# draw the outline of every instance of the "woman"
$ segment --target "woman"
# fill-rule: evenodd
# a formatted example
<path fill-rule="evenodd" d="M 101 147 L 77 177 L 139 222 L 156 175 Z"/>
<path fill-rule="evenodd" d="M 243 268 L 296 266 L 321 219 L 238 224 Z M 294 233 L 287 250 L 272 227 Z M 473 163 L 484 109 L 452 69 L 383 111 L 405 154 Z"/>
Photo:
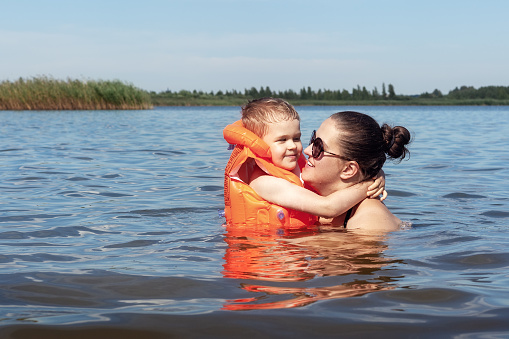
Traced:
<path fill-rule="evenodd" d="M 379 173 L 387 159 L 403 159 L 408 153 L 406 146 L 410 141 L 411 136 L 406 128 L 399 126 L 393 128 L 386 124 L 381 127 L 374 119 L 367 115 L 357 112 L 347 111 L 334 114 L 322 123 L 319 129 L 313 132 L 311 143 L 303 152 L 309 157 L 301 175 L 305 184 L 321 195 L 326 196 L 338 193 L 346 188 L 371 179 Z M 353 229 L 392 231 L 398 229 L 401 221 L 391 213 L 379 199 L 370 199 L 366 198 L 355 205 L 345 213 L 330 219 L 320 218 L 322 223 Z M 274 204 L 295 210 L 308 212 L 309 206 L 306 189 L 269 175 L 263 175 L 251 181 L 251 185 L 258 195 Z M 271 187 L 278 187 L 277 194 L 272 193 Z M 329 217 L 323 213 L 322 217 Z"/>
<path fill-rule="evenodd" d="M 372 118 L 365 114 L 349 111 L 334 114 L 323 122 L 318 130 L 313 132 L 311 143 L 303 152 L 309 157 L 307 163 L 302 172 L 302 178 L 305 183 L 322 195 L 328 195 L 373 177 L 382 169 L 386 159 L 403 159 L 408 153 L 406 145 L 410 143 L 411 136 L 408 130 L 400 125 L 393 128 L 386 124 L 380 125 Z M 327 221 L 334 226 L 341 225 L 350 229 L 355 228 L 366 230 L 377 230 L 392 231 L 398 229 L 401 221 L 389 211 L 385 205 L 378 199 L 364 199 L 346 213 Z"/>

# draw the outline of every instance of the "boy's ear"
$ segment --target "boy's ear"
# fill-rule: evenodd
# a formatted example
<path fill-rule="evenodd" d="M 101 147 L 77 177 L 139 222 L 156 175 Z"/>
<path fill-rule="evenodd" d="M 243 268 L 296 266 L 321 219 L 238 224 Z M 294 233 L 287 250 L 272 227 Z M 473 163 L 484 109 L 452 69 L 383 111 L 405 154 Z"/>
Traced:
<path fill-rule="evenodd" d="M 343 168 L 340 174 L 340 176 L 343 180 L 347 180 L 353 178 L 354 176 L 360 172 L 360 168 L 357 162 L 355 161 L 347 161 L 343 166 Z"/>

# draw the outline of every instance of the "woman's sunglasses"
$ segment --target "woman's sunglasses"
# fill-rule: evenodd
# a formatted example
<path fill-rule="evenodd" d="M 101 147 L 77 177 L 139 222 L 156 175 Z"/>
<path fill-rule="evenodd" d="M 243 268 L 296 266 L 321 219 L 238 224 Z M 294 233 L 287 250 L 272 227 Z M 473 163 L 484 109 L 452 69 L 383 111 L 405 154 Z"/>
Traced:
<path fill-rule="evenodd" d="M 315 158 L 320 158 L 324 153 L 340 158 L 347 161 L 351 160 L 347 158 L 337 154 L 330 152 L 324 150 L 323 142 L 321 138 L 317 138 L 316 135 L 316 130 L 312 131 L 312 136 L 310 142 L 310 146 L 312 143 L 312 157 Z"/>

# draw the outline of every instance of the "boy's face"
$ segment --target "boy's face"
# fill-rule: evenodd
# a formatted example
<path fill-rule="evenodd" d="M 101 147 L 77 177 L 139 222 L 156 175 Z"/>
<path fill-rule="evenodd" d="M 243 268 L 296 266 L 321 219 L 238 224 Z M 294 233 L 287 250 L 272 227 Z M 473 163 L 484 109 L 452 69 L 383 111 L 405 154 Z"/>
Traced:
<path fill-rule="evenodd" d="M 261 139 L 269 145 L 272 155 L 272 162 L 277 166 L 291 171 L 297 166 L 297 162 L 301 154 L 303 149 L 301 141 L 300 121 L 296 119 L 289 121 L 283 121 L 275 123 L 268 123 L 268 133 Z"/>

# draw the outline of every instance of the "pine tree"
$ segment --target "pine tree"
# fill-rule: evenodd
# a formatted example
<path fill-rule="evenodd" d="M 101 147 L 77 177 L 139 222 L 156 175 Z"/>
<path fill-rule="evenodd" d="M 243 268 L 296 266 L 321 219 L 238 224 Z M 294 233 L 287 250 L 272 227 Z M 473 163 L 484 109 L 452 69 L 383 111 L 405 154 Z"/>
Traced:
<path fill-rule="evenodd" d="M 390 99 L 394 99 L 396 96 L 394 88 L 395 87 L 391 84 L 388 85 L 389 97 Z"/>

